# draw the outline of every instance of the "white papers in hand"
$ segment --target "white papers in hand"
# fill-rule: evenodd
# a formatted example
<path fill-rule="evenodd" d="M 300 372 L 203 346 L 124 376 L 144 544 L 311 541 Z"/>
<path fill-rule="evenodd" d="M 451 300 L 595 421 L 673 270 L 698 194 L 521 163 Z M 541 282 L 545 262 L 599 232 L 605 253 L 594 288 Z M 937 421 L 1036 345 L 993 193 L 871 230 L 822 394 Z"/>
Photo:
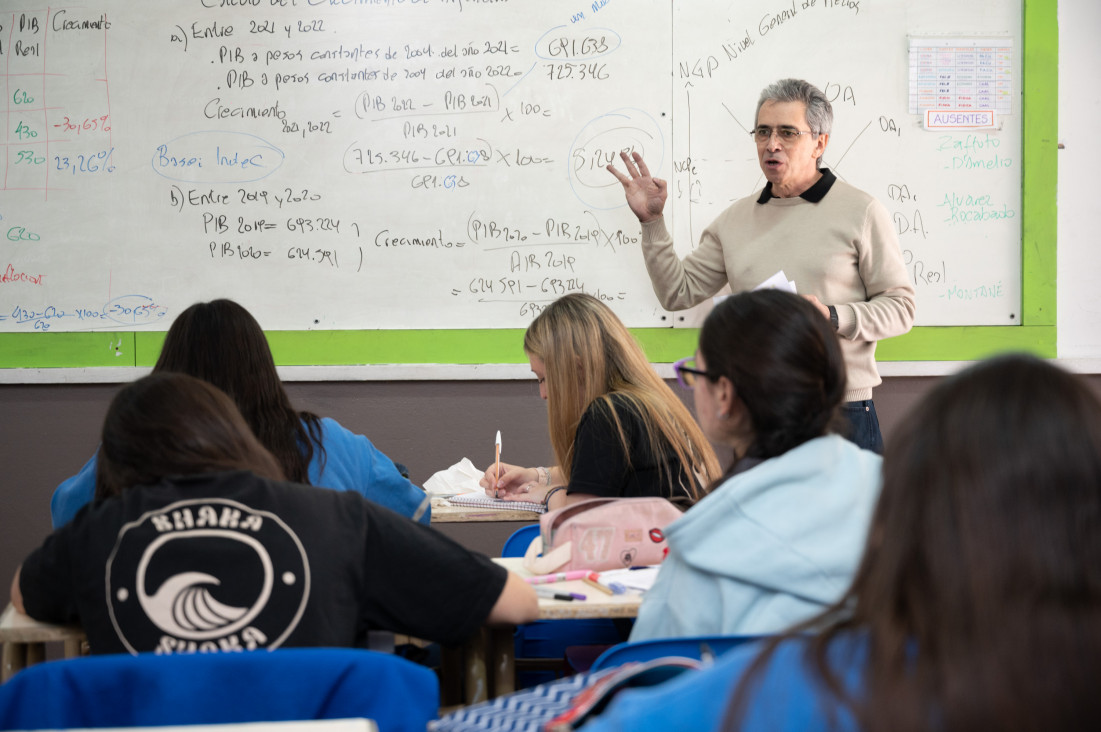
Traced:
<path fill-rule="evenodd" d="M 788 280 L 782 269 L 754 288 L 754 290 L 769 289 L 778 289 L 788 291 L 794 294 L 798 294 L 796 288 L 794 281 Z"/>

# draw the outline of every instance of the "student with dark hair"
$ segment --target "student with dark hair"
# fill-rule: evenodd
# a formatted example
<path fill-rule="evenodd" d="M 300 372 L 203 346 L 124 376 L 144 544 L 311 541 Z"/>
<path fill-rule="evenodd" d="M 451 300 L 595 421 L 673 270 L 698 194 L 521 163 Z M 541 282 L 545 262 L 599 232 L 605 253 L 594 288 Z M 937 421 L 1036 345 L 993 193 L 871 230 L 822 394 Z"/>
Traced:
<path fill-rule="evenodd" d="M 524 623 L 537 616 L 536 594 L 524 580 L 429 528 L 415 523 L 350 491 L 333 491 L 285 481 L 278 461 L 252 433 L 231 399 L 209 383 L 180 373 L 157 372 L 123 388 L 111 403 L 103 428 L 96 480 L 96 502 L 54 533 L 24 561 L 11 586 L 14 608 L 44 622 L 81 624 L 94 653 L 189 652 L 308 646 L 363 646 L 368 630 L 389 630 L 443 643 L 460 643 L 485 623 Z M 447 597 L 447 612 L 440 612 L 440 597 Z"/>
<path fill-rule="evenodd" d="M 846 383 L 843 355 L 836 335 L 810 302 L 786 291 L 764 290 L 740 293 L 724 300 L 710 313 L 701 329 L 697 354 L 674 365 L 680 383 L 693 390 L 697 419 L 711 442 L 730 447 L 734 459 L 704 499 L 666 529 L 669 551 L 653 588 L 645 596 L 630 640 L 690 635 L 775 633 L 820 611 L 840 598 L 855 572 L 880 483 L 881 458 L 834 433 L 844 424 L 839 415 Z"/>
<path fill-rule="evenodd" d="M 1083 382 L 1054 365 L 1031 356 L 1007 355 L 975 365 L 937 385 L 892 436 L 884 456 L 884 485 L 861 564 L 848 591 L 825 612 L 769 642 L 731 651 L 712 667 L 644 692 L 626 692 L 585 731 L 670 729 L 937 731 L 1008 730 L 1027 732 L 1101 729 L 1101 622 L 1101 401 Z"/>
<path fill-rule="evenodd" d="M 688 410 L 654 370 L 636 340 L 608 306 L 589 294 L 573 293 L 559 298 L 535 318 L 525 333 L 524 348 L 539 383 L 540 396 L 548 402 L 548 426 L 557 466 L 532 468 L 502 464 L 499 480 L 494 465 L 486 471 L 481 483 L 487 494 L 509 499 L 544 501 L 552 509 L 589 498 L 658 496 L 689 505 L 703 496 L 702 486 L 718 474 L 718 463 L 711 447 Z"/>
<path fill-rule="evenodd" d="M 153 372 L 181 372 L 212 383 L 231 397 L 258 439 L 277 460 L 288 480 L 338 490 L 351 490 L 424 524 L 430 521 L 429 497 L 400 473 L 391 460 L 363 436 L 350 432 L 333 419 L 294 409 L 278 375 L 267 340 L 258 322 L 245 308 L 227 298 L 191 305 L 176 318 L 168 332 Z M 55 529 L 68 521 L 92 498 L 97 459 L 94 455 L 79 473 L 57 486 L 50 504 Z"/>

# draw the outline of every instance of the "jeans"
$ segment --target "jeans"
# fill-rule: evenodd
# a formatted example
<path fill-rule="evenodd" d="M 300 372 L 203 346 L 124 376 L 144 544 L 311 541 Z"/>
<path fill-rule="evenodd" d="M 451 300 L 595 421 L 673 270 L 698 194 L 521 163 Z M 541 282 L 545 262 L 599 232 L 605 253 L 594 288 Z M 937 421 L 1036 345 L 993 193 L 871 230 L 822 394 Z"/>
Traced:
<path fill-rule="evenodd" d="M 863 401 L 847 402 L 842 405 L 842 413 L 849 425 L 849 434 L 843 435 L 860 447 L 879 454 L 883 453 L 883 443 L 878 419 L 873 401 L 869 399 Z"/>

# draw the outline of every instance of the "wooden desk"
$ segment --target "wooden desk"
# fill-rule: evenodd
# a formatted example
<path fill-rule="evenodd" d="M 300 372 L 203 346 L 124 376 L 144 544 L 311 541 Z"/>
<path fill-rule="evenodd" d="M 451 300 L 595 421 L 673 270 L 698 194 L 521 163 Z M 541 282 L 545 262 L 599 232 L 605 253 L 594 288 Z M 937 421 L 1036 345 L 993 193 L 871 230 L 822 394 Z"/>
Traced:
<path fill-rule="evenodd" d="M 454 506 L 447 503 L 445 499 L 433 497 L 431 501 L 432 508 L 431 527 L 469 549 L 491 557 L 500 555 L 504 543 L 513 532 L 523 526 L 538 522 L 540 514 L 527 511 L 492 509 L 472 507 Z"/>
<path fill-rule="evenodd" d="M 467 705 L 515 691 L 515 655 L 513 637 L 515 626 L 483 628 L 461 648 L 444 650 L 445 677 L 457 672 L 463 673 L 463 697 Z M 63 642 L 65 659 L 82 655 L 86 638 L 82 629 L 74 626 L 61 626 L 41 623 L 16 612 L 9 604 L 0 617 L 0 641 L 3 645 L 3 663 L 0 681 L 5 681 L 16 672 L 45 659 L 45 642 Z M 636 618 L 642 599 L 642 594 L 631 591 L 621 595 L 606 595 L 580 581 L 570 581 L 546 586 L 565 592 L 576 592 L 586 595 L 587 600 L 569 602 L 539 597 L 539 620 L 602 618 Z M 494 561 L 523 577 L 532 575 L 522 567 L 522 558 L 498 558 Z"/>
<path fill-rule="evenodd" d="M 45 643 L 50 642 L 62 642 L 64 647 L 64 657 L 69 659 L 83 654 L 86 637 L 82 629 L 76 626 L 62 626 L 42 623 L 15 611 L 14 607 L 9 604 L 0 616 L 0 642 L 3 646 L 0 682 L 6 681 L 15 673 L 30 665 L 41 662 L 45 659 Z"/>
<path fill-rule="evenodd" d="M 484 627 L 461 648 L 464 674 L 464 704 L 473 704 L 515 691 L 515 653 L 513 637 L 515 626 Z M 642 594 L 632 590 L 620 595 L 607 595 L 578 580 L 542 585 L 563 592 L 575 592 L 587 596 L 585 601 L 563 601 L 539 597 L 539 620 L 608 618 L 635 618 L 642 600 Z M 532 575 L 522 567 L 522 558 L 495 558 L 495 562 L 524 577 Z"/>

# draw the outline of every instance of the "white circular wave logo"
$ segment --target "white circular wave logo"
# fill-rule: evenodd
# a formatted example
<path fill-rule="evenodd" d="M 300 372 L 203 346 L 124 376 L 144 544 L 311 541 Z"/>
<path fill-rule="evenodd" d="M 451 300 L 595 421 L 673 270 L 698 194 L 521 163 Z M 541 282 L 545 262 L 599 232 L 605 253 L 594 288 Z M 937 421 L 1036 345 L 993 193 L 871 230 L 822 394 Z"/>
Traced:
<path fill-rule="evenodd" d="M 138 600 L 150 620 L 165 632 L 180 638 L 204 640 L 235 632 L 246 626 L 264 609 L 271 594 L 272 582 L 272 565 L 269 555 L 262 545 L 252 537 L 234 532 L 219 530 L 196 530 L 185 533 L 161 536 L 148 547 L 139 564 L 137 588 Z M 249 607 L 235 607 L 222 603 L 213 597 L 212 588 L 222 585 L 219 578 L 203 572 L 187 571 L 174 575 L 160 583 L 153 594 L 149 594 L 146 585 L 150 565 L 159 549 L 168 542 L 181 539 L 191 541 L 203 537 L 208 537 L 240 542 L 254 551 L 263 571 L 263 579 L 260 591 Z"/>
<path fill-rule="evenodd" d="M 309 563 L 300 540 L 284 521 L 270 512 L 257 511 L 236 501 L 215 498 L 181 501 L 145 514 L 121 529 L 107 565 L 105 581 L 109 614 L 117 635 L 125 649 L 133 653 L 154 651 L 160 653 L 278 648 L 296 627 L 305 609 L 310 589 Z"/>

